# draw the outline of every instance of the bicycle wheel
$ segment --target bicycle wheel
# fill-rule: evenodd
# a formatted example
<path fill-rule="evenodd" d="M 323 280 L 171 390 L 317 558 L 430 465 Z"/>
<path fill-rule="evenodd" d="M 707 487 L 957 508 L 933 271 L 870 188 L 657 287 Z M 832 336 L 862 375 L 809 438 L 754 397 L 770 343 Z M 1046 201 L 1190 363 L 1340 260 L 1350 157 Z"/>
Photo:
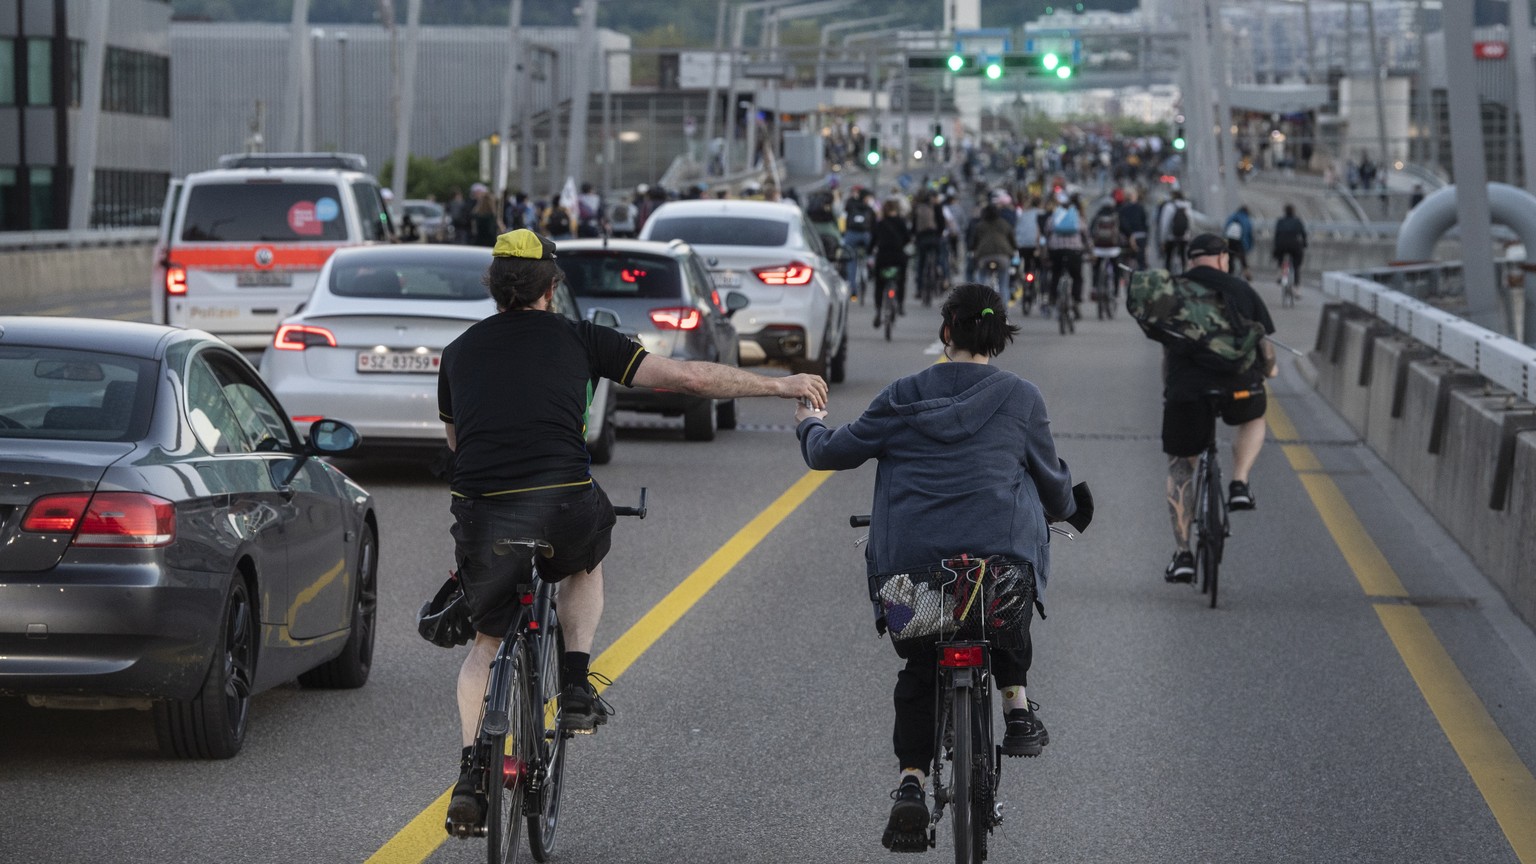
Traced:
<path fill-rule="evenodd" d="M 954 774 L 951 799 L 953 814 L 955 856 L 956 864 L 972 864 L 976 860 L 973 856 L 975 837 L 973 829 L 974 769 L 974 730 L 972 726 L 972 703 L 970 698 L 953 698 L 952 703 L 953 716 L 952 725 L 953 738 L 952 761 Z"/>
<path fill-rule="evenodd" d="M 1191 545 L 1196 549 L 1196 570 L 1198 586 L 1203 595 L 1209 591 L 1208 569 L 1201 565 L 1201 555 L 1207 541 L 1207 513 L 1209 509 L 1208 483 L 1209 453 L 1202 453 L 1198 460 L 1194 482 L 1195 495 L 1194 510 L 1190 525 L 1190 529 L 1193 534 Z"/>
<path fill-rule="evenodd" d="M 556 703 L 561 687 L 559 676 L 559 662 L 564 653 L 563 630 L 555 620 L 541 639 L 541 649 L 548 654 L 541 666 L 546 671 L 541 673 L 539 685 L 543 698 L 529 701 L 543 709 L 532 712 L 535 722 L 532 739 L 539 758 L 539 777 L 538 792 L 528 817 L 529 846 L 534 859 L 539 862 L 549 862 L 554 851 L 563 785 L 567 736 L 560 727 Z"/>
<path fill-rule="evenodd" d="M 1000 778 L 998 755 L 992 732 L 992 702 L 990 685 L 984 683 L 973 688 L 973 721 L 976 725 L 975 752 L 973 759 L 973 792 L 970 800 L 973 838 L 972 856 L 975 863 L 986 860 L 988 849 L 988 837 L 994 825 L 996 795 Z"/>
<path fill-rule="evenodd" d="M 525 650 L 521 642 L 509 655 L 495 673 L 506 692 L 505 698 L 507 726 L 505 733 L 487 735 L 486 829 L 488 864 L 515 864 L 520 855 L 520 839 L 527 774 L 526 739 L 529 723 L 527 716 Z"/>
<path fill-rule="evenodd" d="M 891 341 L 897 311 L 896 306 L 897 302 L 895 289 L 890 289 L 887 294 L 882 309 L 882 317 L 885 341 Z"/>
<path fill-rule="evenodd" d="M 1062 335 L 1075 332 L 1075 324 L 1073 317 L 1071 295 L 1064 284 L 1058 282 L 1057 289 L 1057 315 L 1059 331 Z"/>
<path fill-rule="evenodd" d="M 1201 547 L 1205 560 L 1201 566 L 1205 574 L 1204 578 L 1209 587 L 1209 608 L 1216 608 L 1219 582 L 1219 571 L 1227 528 L 1225 514 L 1225 507 L 1221 489 L 1221 476 L 1219 465 L 1213 464 L 1208 474 L 1208 484 L 1205 494 L 1207 501 Z"/>

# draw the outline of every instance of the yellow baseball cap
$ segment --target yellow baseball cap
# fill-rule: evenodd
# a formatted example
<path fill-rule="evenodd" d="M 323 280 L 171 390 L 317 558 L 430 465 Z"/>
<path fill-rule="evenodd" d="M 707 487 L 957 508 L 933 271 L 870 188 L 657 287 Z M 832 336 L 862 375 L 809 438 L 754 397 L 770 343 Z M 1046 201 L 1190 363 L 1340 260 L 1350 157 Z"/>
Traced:
<path fill-rule="evenodd" d="M 500 258 L 514 257 L 536 260 L 554 260 L 556 247 L 554 242 L 528 229 L 522 228 L 499 235 L 493 249 L 493 256 Z"/>

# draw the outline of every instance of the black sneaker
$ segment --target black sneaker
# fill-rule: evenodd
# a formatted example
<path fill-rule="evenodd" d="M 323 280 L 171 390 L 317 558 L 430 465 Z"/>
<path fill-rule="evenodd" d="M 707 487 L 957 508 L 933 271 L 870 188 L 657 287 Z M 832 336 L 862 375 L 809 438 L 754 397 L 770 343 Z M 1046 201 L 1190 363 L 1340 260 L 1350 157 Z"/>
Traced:
<path fill-rule="evenodd" d="M 1172 583 L 1188 583 L 1193 581 L 1195 574 L 1195 563 L 1193 554 L 1189 551 L 1185 550 L 1176 552 L 1165 570 L 1165 581 Z"/>
<path fill-rule="evenodd" d="M 1228 505 L 1230 510 L 1255 510 L 1255 501 L 1247 483 L 1234 480 L 1229 485 L 1229 492 Z"/>
<path fill-rule="evenodd" d="M 890 793 L 895 802 L 891 809 L 887 827 L 882 837 L 882 845 L 893 852 L 923 852 L 928 848 L 927 828 L 929 823 L 929 815 L 922 784 L 914 777 L 909 775 L 903 779 L 899 786 Z"/>
<path fill-rule="evenodd" d="M 565 732 L 579 734 L 592 734 L 597 726 L 605 724 L 608 717 L 614 713 L 612 706 L 598 694 L 592 682 L 596 681 L 605 685 L 613 683 L 604 676 L 589 672 L 585 679 L 566 682 L 559 697 L 560 723 Z"/>
<path fill-rule="evenodd" d="M 1036 713 L 1039 707 L 1037 703 L 1030 701 L 1027 708 L 1011 710 L 1005 713 L 1006 729 L 1002 744 L 1002 753 L 1007 756 L 1020 757 L 1032 757 L 1040 755 L 1044 746 L 1049 745 L 1049 734 Z"/>
<path fill-rule="evenodd" d="M 478 778 L 472 768 L 473 748 L 465 748 L 461 757 L 460 776 L 453 789 L 444 826 L 450 835 L 461 838 L 473 836 L 479 828 L 484 818 L 486 800 L 479 790 Z"/>

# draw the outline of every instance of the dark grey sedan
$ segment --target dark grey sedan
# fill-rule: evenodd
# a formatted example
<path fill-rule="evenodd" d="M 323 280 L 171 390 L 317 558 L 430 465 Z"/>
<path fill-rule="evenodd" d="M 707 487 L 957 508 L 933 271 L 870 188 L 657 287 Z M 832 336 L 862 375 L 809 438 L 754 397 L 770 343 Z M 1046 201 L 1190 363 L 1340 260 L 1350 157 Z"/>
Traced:
<path fill-rule="evenodd" d="M 25 695 L 32 705 L 47 708 L 151 707 L 163 751 L 182 757 L 228 758 L 244 741 L 251 695 L 296 677 L 309 686 L 355 688 L 366 683 L 371 665 L 377 594 L 377 527 L 371 495 L 316 455 L 348 453 L 358 445 L 357 432 L 343 422 L 320 419 L 302 439 L 252 367 L 230 346 L 201 331 L 92 319 L 0 317 L 0 693 Z"/>

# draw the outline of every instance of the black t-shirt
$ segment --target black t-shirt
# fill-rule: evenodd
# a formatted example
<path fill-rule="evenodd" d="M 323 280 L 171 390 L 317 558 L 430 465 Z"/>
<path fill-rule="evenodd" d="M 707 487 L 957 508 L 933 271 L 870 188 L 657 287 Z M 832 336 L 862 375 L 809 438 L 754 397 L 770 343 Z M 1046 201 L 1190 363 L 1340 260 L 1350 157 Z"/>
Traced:
<path fill-rule="evenodd" d="M 1165 401 L 1194 401 L 1200 399 L 1202 393 L 1212 389 L 1242 390 L 1262 386 L 1264 370 L 1259 368 L 1252 372 L 1235 375 L 1224 375 L 1201 366 L 1190 356 L 1165 349 Z M 1230 309 L 1247 319 L 1262 324 L 1267 335 L 1275 332 L 1275 326 L 1263 300 L 1246 281 L 1214 268 L 1203 266 L 1186 271 L 1183 276 L 1203 286 L 1219 291 Z"/>
<path fill-rule="evenodd" d="M 473 325 L 444 349 L 440 368 L 438 396 L 440 419 L 455 426 L 456 444 L 452 485 L 453 494 L 471 497 L 493 496 L 565 486 L 582 486 L 591 482 L 584 433 L 591 398 L 601 377 L 630 386 L 646 350 L 617 331 L 585 321 L 578 322 L 556 312 L 519 310 L 497 313 Z"/>

